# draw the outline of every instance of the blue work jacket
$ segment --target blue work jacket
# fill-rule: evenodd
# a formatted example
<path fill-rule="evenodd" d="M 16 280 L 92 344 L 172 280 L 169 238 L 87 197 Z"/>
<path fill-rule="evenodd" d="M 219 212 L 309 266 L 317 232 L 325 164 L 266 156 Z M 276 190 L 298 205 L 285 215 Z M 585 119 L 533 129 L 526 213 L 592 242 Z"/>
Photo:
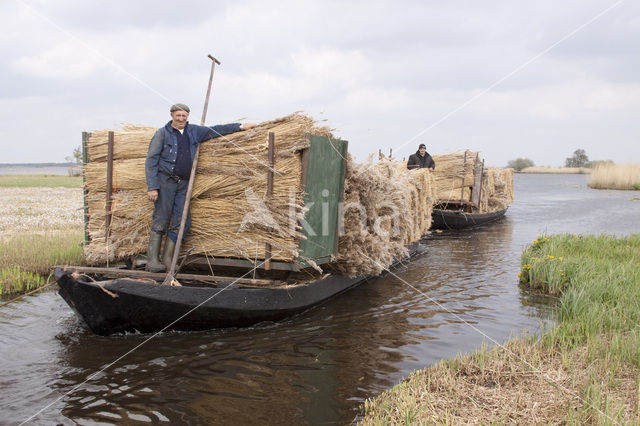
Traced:
<path fill-rule="evenodd" d="M 178 146 L 178 140 L 169 121 L 165 126 L 157 130 L 150 142 L 145 163 L 146 180 L 148 191 L 159 189 L 158 178 L 158 173 L 162 172 L 170 175 L 174 175 L 175 164 L 177 156 Z M 184 130 L 189 137 L 191 156 L 191 160 L 193 163 L 197 145 L 202 142 L 207 140 L 239 131 L 241 123 L 233 123 L 209 127 L 196 125 L 187 123 Z"/>

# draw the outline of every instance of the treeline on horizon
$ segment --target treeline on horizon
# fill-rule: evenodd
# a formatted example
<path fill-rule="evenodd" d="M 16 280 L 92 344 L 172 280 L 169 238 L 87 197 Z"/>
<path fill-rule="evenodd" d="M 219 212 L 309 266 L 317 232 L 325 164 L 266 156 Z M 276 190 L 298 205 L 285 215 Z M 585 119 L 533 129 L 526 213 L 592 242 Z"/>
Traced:
<path fill-rule="evenodd" d="M 49 167 L 53 166 L 68 167 L 76 166 L 78 164 L 75 162 L 50 162 L 48 163 L 0 163 L 0 166 L 18 166 L 41 167 Z"/>
<path fill-rule="evenodd" d="M 576 149 L 572 156 L 565 159 L 564 167 L 569 168 L 594 168 L 598 166 L 612 165 L 616 164 L 611 160 L 600 160 L 590 161 L 584 149 Z M 528 158 L 518 158 L 514 160 L 510 160 L 507 164 L 507 167 L 512 168 L 517 172 L 519 172 L 529 167 L 536 167 L 534 161 Z"/>

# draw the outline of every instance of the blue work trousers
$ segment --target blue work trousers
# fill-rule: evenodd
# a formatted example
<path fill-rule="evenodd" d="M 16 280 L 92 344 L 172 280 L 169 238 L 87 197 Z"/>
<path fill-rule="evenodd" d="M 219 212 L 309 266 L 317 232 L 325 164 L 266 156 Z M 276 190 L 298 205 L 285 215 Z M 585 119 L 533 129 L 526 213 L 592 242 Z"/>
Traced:
<path fill-rule="evenodd" d="M 155 203 L 152 219 L 152 231 L 162 235 L 166 233 L 172 241 L 177 242 L 177 239 L 188 186 L 190 180 L 186 179 L 177 181 L 164 173 L 158 173 L 158 198 Z M 187 234 L 191 224 L 190 212 L 188 212 L 183 237 L 183 241 Z"/>

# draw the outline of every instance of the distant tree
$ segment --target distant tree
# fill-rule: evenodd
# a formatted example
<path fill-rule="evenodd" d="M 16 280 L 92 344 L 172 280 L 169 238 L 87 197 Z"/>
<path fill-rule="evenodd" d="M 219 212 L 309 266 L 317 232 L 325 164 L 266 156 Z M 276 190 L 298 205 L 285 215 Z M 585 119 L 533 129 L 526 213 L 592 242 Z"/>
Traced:
<path fill-rule="evenodd" d="M 77 164 L 82 164 L 83 162 L 82 148 L 81 146 L 77 146 L 73 151 L 73 156 Z"/>
<path fill-rule="evenodd" d="M 519 158 L 510 161 L 507 163 L 507 167 L 512 168 L 519 172 L 528 167 L 531 167 L 535 165 L 534 163 L 531 159 L 525 158 Z"/>
<path fill-rule="evenodd" d="M 589 161 L 588 157 L 584 149 L 578 149 L 574 152 L 572 157 L 566 158 L 565 167 L 585 167 Z"/>
<path fill-rule="evenodd" d="M 80 146 L 76 146 L 78 147 L 74 148 L 72 156 L 68 156 L 64 159 L 69 163 L 75 162 L 78 166 L 83 164 L 82 151 L 82 147 Z"/>

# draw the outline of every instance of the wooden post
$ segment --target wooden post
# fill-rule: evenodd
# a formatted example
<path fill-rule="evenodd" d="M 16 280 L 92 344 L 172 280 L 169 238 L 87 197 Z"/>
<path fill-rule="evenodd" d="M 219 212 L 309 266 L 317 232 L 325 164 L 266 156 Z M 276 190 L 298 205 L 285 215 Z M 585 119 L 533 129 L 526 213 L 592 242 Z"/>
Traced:
<path fill-rule="evenodd" d="M 306 183 L 306 177 L 308 169 L 309 157 L 309 148 L 305 148 L 304 150 L 303 148 L 301 155 L 302 155 L 301 162 L 302 167 L 301 170 L 301 189 L 304 191 Z M 310 135 L 305 135 L 306 140 L 310 140 Z"/>
<path fill-rule="evenodd" d="M 109 131 L 108 136 L 107 168 L 106 196 L 106 200 L 105 209 L 106 213 L 105 222 L 105 242 L 108 238 L 110 233 L 110 227 L 112 216 L 111 210 L 112 208 L 112 197 L 113 165 L 114 131 Z"/>
<path fill-rule="evenodd" d="M 482 185 L 483 181 L 484 165 L 484 159 L 483 159 L 481 164 L 480 179 L 479 189 L 478 196 L 478 207 L 480 207 L 480 205 L 482 198 Z"/>
<path fill-rule="evenodd" d="M 461 203 L 464 202 L 464 188 L 465 182 L 466 168 L 467 156 L 467 152 L 466 150 L 464 154 L 463 169 L 462 184 L 461 195 L 460 199 Z"/>
<path fill-rule="evenodd" d="M 273 194 L 274 172 L 273 172 L 275 164 L 275 136 L 273 132 L 269 132 L 268 137 L 268 164 L 269 168 L 267 176 L 267 191 L 266 193 L 267 197 L 271 197 Z M 272 248 L 270 243 L 265 243 L 265 253 L 264 270 L 271 270 L 271 248 Z"/>
<path fill-rule="evenodd" d="M 305 133 L 304 138 L 309 143 L 309 147 L 305 148 L 301 150 L 301 170 L 300 189 L 304 194 L 306 184 L 308 167 L 309 165 L 309 157 L 311 137 L 311 133 Z M 301 239 L 298 237 L 296 237 L 296 244 L 299 249 Z M 298 220 L 295 224 L 299 224 Z"/>
<path fill-rule="evenodd" d="M 344 185 L 344 181 L 346 178 L 346 170 L 347 162 L 346 158 L 348 151 L 348 142 L 345 142 L 343 152 L 340 154 L 343 159 L 342 175 L 341 178 L 343 183 L 342 186 L 342 190 L 339 194 L 338 199 L 338 206 L 339 204 L 338 215 L 339 215 L 335 233 L 335 238 L 333 250 L 333 254 L 337 259 L 339 248 L 339 244 L 340 228 L 338 225 L 344 218 L 343 205 Z"/>
<path fill-rule="evenodd" d="M 392 157 L 392 148 L 390 148 L 389 153 L 389 159 L 393 158 Z"/>
<path fill-rule="evenodd" d="M 85 167 L 88 163 L 88 155 L 87 144 L 91 133 L 87 132 L 82 132 L 82 167 L 83 189 L 83 211 L 84 233 L 84 240 L 85 246 L 89 244 L 90 240 L 88 229 L 88 219 L 89 221 L 88 212 L 88 203 L 87 199 L 88 193 L 86 182 Z"/>

